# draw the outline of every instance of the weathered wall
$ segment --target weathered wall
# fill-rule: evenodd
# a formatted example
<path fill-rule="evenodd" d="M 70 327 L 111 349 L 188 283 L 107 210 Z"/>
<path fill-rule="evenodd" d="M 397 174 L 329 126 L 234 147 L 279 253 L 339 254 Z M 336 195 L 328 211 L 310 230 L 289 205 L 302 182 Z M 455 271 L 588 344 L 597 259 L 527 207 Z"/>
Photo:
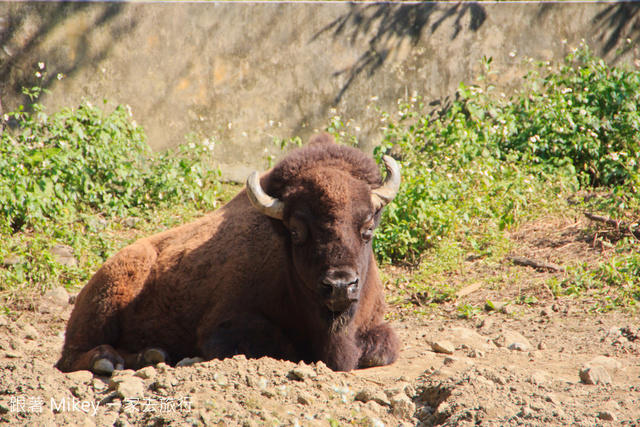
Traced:
<path fill-rule="evenodd" d="M 393 3 L 110 3 L 4 2 L 0 6 L 0 97 L 6 111 L 21 103 L 20 86 L 37 82 L 35 74 L 38 62 L 46 63 L 46 86 L 51 92 L 43 101 L 50 108 L 79 105 L 83 97 L 97 105 L 103 99 L 132 106 L 135 120 L 144 126 L 153 148 L 174 146 L 185 141 L 185 135 L 193 132 L 203 137 L 213 136 L 223 141 L 214 154 L 229 176 L 243 177 L 251 168 L 266 166 L 264 148 L 276 153 L 271 137 L 307 136 L 315 129 L 325 126 L 332 115 L 355 119 L 360 127 L 359 138 L 364 149 L 371 149 L 380 135 L 380 122 L 368 108 L 374 96 L 382 109 L 393 110 L 398 99 L 417 91 L 429 102 L 453 95 L 460 81 L 471 83 L 480 71 L 480 58 L 493 57 L 501 84 L 517 84 L 524 71 L 520 64 L 525 57 L 546 60 L 560 59 L 583 39 L 610 62 L 638 59 L 640 3 Z"/>

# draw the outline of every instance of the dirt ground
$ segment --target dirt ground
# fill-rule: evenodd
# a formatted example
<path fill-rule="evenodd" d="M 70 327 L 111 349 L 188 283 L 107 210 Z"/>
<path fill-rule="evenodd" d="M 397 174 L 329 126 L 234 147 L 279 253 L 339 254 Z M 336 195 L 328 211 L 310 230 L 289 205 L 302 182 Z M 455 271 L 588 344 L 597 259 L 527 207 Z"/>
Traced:
<path fill-rule="evenodd" d="M 583 426 L 640 426 L 640 317 L 637 312 L 613 311 L 599 314 L 594 308 L 597 301 L 589 296 L 578 299 L 555 298 L 546 284 L 549 277 L 565 274 L 560 270 L 513 265 L 510 260 L 491 266 L 470 255 L 463 269 L 450 277 L 451 283 L 464 290 L 454 302 L 430 305 L 423 295 L 389 285 L 390 319 L 402 337 L 402 356 L 394 365 L 345 373 L 333 372 L 321 363 L 309 366 L 270 359 L 248 360 L 242 356 L 222 361 L 185 361 L 185 367 L 156 366 L 137 371 L 123 371 L 111 378 L 95 377 L 87 371 L 63 375 L 54 368 L 62 344 L 65 325 L 73 305 L 67 303 L 64 292 L 52 293 L 0 317 L 0 422 L 11 425 L 70 426 L 162 426 L 166 425 L 229 426 L 290 425 L 435 426 L 518 426 L 576 425 Z M 605 256 L 607 248 L 585 234 L 586 220 L 564 219 L 543 220 L 523 226 L 509 237 L 517 243 L 515 255 L 563 266 L 572 263 L 592 263 Z M 495 302 L 494 310 L 476 312 L 469 318 L 460 318 L 460 305 L 481 306 L 488 300 Z M 535 303 L 499 305 L 505 301 L 515 301 L 524 296 L 537 298 Z M 400 269 L 386 271 L 389 278 L 407 273 Z"/>

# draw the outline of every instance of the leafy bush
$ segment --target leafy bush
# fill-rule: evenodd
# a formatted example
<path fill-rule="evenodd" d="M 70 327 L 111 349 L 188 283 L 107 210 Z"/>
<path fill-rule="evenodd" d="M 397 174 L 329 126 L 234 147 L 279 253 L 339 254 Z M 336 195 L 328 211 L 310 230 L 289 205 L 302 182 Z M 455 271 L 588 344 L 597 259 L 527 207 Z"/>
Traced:
<path fill-rule="evenodd" d="M 190 200 L 212 205 L 216 190 L 209 187 L 215 184 L 218 171 L 207 167 L 203 157 L 212 146 L 181 146 L 177 154 L 168 151 L 154 155 L 149 149 L 143 129 L 130 119 L 129 107 L 117 106 L 111 114 L 85 103 L 75 110 L 67 108 L 48 116 L 41 105 L 35 103 L 28 112 L 23 106 L 3 118 L 15 124 L 15 129 L 7 128 L 1 137 L 0 154 L 0 220 L 4 226 L 17 230 L 26 227 L 41 227 L 47 221 L 69 217 L 78 212 L 98 211 L 108 214 L 119 214 L 132 207 L 153 205 L 166 201 L 177 202 Z"/>
<path fill-rule="evenodd" d="M 118 106 L 111 113 L 85 102 L 77 109 L 64 108 L 50 115 L 46 114 L 42 105 L 36 102 L 28 107 L 22 106 L 1 118 L 4 131 L 0 137 L 0 235 L 4 241 L 0 248 L 0 293 L 6 302 L 17 294 L 20 299 L 34 290 L 40 292 L 61 285 L 71 288 L 83 285 L 100 265 L 121 247 L 141 236 L 139 231 L 122 224 L 121 217 L 134 217 L 138 227 L 148 234 L 193 218 L 202 208 L 213 208 L 217 203 L 219 170 L 211 167 L 209 157 L 215 143 L 206 139 L 200 145 L 192 141 L 174 151 L 170 150 L 154 154 L 148 147 L 144 130 L 132 120 L 130 107 Z M 78 265 L 62 265 L 50 250 L 57 244 L 70 245 Z M 35 102 L 43 90 L 37 86 L 23 91 Z"/>
<path fill-rule="evenodd" d="M 528 91 L 514 100 L 504 112 L 504 120 L 516 130 L 500 141 L 500 145 L 554 166 L 571 163 L 584 186 L 613 186 L 623 184 L 639 185 L 638 165 L 640 158 L 640 71 L 618 67 L 612 68 L 585 47 L 567 56 L 563 66 L 541 79 L 538 72 L 532 72 L 526 77 L 529 82 Z M 544 62 L 538 67 L 547 67 Z"/>
<path fill-rule="evenodd" d="M 388 152 L 397 156 L 402 166 L 403 185 L 395 200 L 388 206 L 375 242 L 375 250 L 380 260 L 414 263 L 441 239 L 454 237 L 474 251 L 486 254 L 501 238 L 499 231 L 512 227 L 530 214 L 529 205 L 539 209 L 553 209 L 553 203 L 564 193 L 589 185 L 607 185 L 630 200 L 640 182 L 637 165 L 640 160 L 640 149 L 636 130 L 639 122 L 640 72 L 608 67 L 585 48 L 568 56 L 564 65 L 558 70 L 551 69 L 545 78 L 532 71 L 526 76 L 523 90 L 512 98 L 494 95 L 495 88 L 486 84 L 491 59 L 484 59 L 485 73 L 480 80 L 485 82 L 483 87 L 460 84 L 456 99 L 444 111 L 428 114 L 416 93 L 409 101 L 400 101 L 397 115 L 382 112 L 382 121 L 387 123 L 382 143 L 375 153 L 378 157 Z"/>

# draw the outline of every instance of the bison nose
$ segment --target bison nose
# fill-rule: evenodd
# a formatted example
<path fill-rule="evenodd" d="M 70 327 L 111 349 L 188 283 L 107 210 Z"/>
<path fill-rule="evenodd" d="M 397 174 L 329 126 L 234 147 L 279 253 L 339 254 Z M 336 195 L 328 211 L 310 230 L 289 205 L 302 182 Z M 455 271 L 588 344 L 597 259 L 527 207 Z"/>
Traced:
<path fill-rule="evenodd" d="M 329 270 L 322 278 L 319 285 L 321 294 L 325 300 L 330 309 L 334 311 L 344 311 L 350 306 L 352 302 L 357 301 L 359 297 L 359 278 L 356 273 L 348 270 Z"/>

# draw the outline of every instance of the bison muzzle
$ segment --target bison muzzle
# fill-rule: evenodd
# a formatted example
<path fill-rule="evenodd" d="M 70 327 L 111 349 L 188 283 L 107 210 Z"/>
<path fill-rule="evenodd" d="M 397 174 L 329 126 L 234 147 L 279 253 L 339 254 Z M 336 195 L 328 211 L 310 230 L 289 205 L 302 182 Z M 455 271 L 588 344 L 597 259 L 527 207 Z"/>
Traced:
<path fill-rule="evenodd" d="M 351 147 L 340 146 L 327 134 L 315 135 L 307 147 L 294 151 L 263 176 L 254 173 L 247 179 L 247 187 L 223 207 L 197 221 L 138 241 L 120 251 L 103 265 L 80 292 L 68 324 L 62 354 L 57 366 L 61 371 L 90 370 L 98 374 L 109 374 L 116 369 L 136 369 L 159 362 L 172 363 L 187 357 L 199 356 L 207 360 L 243 354 L 252 358 L 267 356 L 298 362 L 322 361 L 336 371 L 390 364 L 396 360 L 399 346 L 397 335 L 383 319 L 386 308 L 382 286 L 372 249 L 373 233 L 380 220 L 382 208 L 393 199 L 401 184 L 398 166 L 392 158 L 383 157 L 387 171 L 384 182 L 374 159 Z"/>

